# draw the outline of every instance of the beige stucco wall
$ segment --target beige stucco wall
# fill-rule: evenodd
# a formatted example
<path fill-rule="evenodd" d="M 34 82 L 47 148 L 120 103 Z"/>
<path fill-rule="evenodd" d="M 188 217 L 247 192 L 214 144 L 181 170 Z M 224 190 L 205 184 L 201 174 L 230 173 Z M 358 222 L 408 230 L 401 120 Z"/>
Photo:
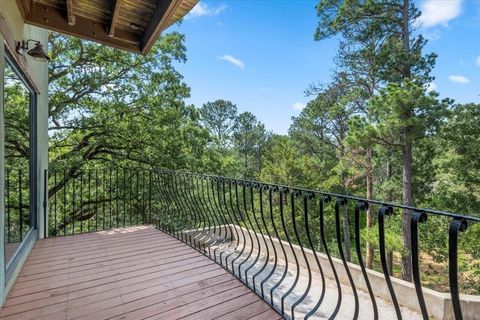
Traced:
<path fill-rule="evenodd" d="M 3 100 L 4 58 L 5 45 L 9 47 L 9 51 L 16 55 L 15 51 L 8 39 L 18 41 L 32 39 L 41 41 L 45 48 L 47 48 L 48 40 L 48 31 L 32 26 L 24 24 L 23 20 L 15 0 L 0 0 L 0 19 L 3 26 L 0 33 L 0 40 L 3 44 L 0 48 L 0 151 L 0 194 L 4 194 L 4 149 L 5 145 L 3 109 L 4 110 Z M 34 82 L 38 90 L 37 101 L 37 164 L 36 171 L 38 186 L 35 191 L 37 196 L 37 217 L 38 237 L 43 237 L 43 171 L 48 168 L 48 64 L 45 62 L 39 62 L 26 55 L 26 59 L 19 58 L 25 60 L 24 66 L 29 76 Z M 2 305 L 10 287 L 13 283 L 14 277 L 6 284 L 5 279 L 4 242 L 0 240 L 0 305 Z M 0 196 L 0 239 L 4 238 L 4 218 L 5 214 L 4 205 L 4 198 Z M 25 252 L 19 264 L 14 273 L 16 275 L 19 271 L 22 264 L 29 252 L 32 244 L 30 243 L 26 248 Z"/>

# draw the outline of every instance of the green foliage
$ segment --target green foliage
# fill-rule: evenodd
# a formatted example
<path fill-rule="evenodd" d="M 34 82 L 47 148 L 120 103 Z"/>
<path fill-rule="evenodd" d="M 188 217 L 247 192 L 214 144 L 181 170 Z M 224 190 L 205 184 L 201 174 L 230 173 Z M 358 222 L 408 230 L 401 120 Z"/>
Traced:
<path fill-rule="evenodd" d="M 50 80 L 50 93 L 51 168 L 70 168 L 74 172 L 82 168 L 109 165 L 137 167 L 164 167 L 180 169 L 208 168 L 212 165 L 204 147 L 210 139 L 208 132 L 200 126 L 198 111 L 192 106 L 185 105 L 184 99 L 189 96 L 189 89 L 173 66 L 177 62 L 186 62 L 184 36 L 177 33 L 163 35 L 148 55 L 143 56 L 131 54 L 104 46 L 56 34 L 51 34 L 50 45 L 52 61 L 49 66 Z"/>
<path fill-rule="evenodd" d="M 251 112 L 243 112 L 237 117 L 234 128 L 233 139 L 235 147 L 243 160 L 243 167 L 241 170 L 243 177 L 248 178 L 253 178 L 256 173 L 260 171 L 262 167 L 261 154 L 263 153 L 268 135 L 263 124 L 257 120 L 257 119 Z"/>
<path fill-rule="evenodd" d="M 231 142 L 231 134 L 234 128 L 235 122 L 237 115 L 237 107 L 232 102 L 223 100 L 217 100 L 212 102 L 208 102 L 201 107 L 199 111 L 200 111 L 202 121 L 209 130 L 215 140 L 215 145 L 220 152 L 226 151 Z"/>

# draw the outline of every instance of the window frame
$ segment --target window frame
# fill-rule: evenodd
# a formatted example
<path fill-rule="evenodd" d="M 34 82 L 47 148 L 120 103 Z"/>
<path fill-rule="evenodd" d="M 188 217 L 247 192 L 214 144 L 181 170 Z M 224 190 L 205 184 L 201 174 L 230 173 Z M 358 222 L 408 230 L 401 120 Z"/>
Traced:
<path fill-rule="evenodd" d="M 25 86 L 29 92 L 29 180 L 29 213 L 30 227 L 25 237 L 10 259 L 5 262 L 6 285 L 13 278 L 15 271 L 22 260 L 30 243 L 36 240 L 38 227 L 37 220 L 38 204 L 37 197 L 38 181 L 39 177 L 37 173 L 38 152 L 37 109 L 38 95 L 34 85 L 29 79 L 24 71 L 17 63 L 7 46 L 5 46 L 4 57 L 6 68 L 7 64 L 15 73 Z M 3 77 L 6 71 L 3 70 Z"/>

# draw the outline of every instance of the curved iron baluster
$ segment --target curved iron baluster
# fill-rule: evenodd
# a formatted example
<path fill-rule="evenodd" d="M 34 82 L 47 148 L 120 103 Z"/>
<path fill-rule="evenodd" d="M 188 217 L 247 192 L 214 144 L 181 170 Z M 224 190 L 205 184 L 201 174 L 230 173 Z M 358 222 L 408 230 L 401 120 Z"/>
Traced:
<path fill-rule="evenodd" d="M 160 220 L 163 224 L 163 230 L 171 235 L 173 234 L 171 223 L 171 213 L 173 209 L 173 202 L 171 198 L 170 192 L 168 190 L 167 179 L 165 173 L 161 172 L 157 172 L 158 183 L 157 184 L 158 189 L 158 193 L 161 197 L 165 199 L 165 210 Z"/>
<path fill-rule="evenodd" d="M 208 202 L 212 211 L 212 215 L 214 218 L 216 225 L 218 225 L 218 234 L 214 231 L 215 236 L 216 238 L 215 243 L 211 245 L 213 246 L 218 243 L 218 246 L 213 250 L 214 260 L 217 263 L 217 251 L 222 249 L 221 248 L 225 242 L 225 239 L 221 237 L 223 233 L 222 231 L 222 227 L 221 214 L 219 213 L 217 205 L 215 201 L 215 190 L 214 186 L 218 179 L 214 177 L 210 179 L 210 193 L 207 189 L 207 196 Z M 221 260 L 220 261 L 220 265 L 222 265 Z M 213 202 L 212 200 L 213 197 Z"/>
<path fill-rule="evenodd" d="M 183 191 L 184 187 L 182 178 L 182 174 L 173 175 L 174 181 L 174 185 L 176 192 L 175 192 L 177 199 L 178 203 L 178 207 L 180 208 L 179 230 L 178 235 L 179 233 L 180 238 L 183 242 L 188 243 L 188 238 L 187 233 L 189 228 L 188 226 L 189 212 L 187 207 L 185 201 L 182 201 L 183 197 Z"/>
<path fill-rule="evenodd" d="M 412 267 L 414 283 L 418 300 L 422 315 L 425 320 L 428 320 L 429 318 L 423 294 L 421 283 L 419 267 L 418 241 L 418 223 L 423 223 L 427 221 L 427 214 L 422 212 L 414 211 L 411 217 L 411 245 L 412 263 Z"/>
<path fill-rule="evenodd" d="M 230 207 L 233 213 L 234 218 L 238 228 L 239 228 L 242 235 L 242 246 L 241 251 L 237 252 L 237 256 L 231 260 L 231 265 L 233 274 L 235 275 L 235 270 L 234 265 L 235 261 L 241 257 L 245 249 L 246 245 L 246 238 L 245 233 L 241 225 L 240 219 L 239 219 L 237 215 L 241 216 L 241 214 L 239 210 L 238 200 L 238 196 L 237 187 L 238 181 L 234 180 L 230 180 L 232 181 L 229 181 L 229 199 Z M 235 187 L 236 200 L 236 206 L 233 205 L 232 188 L 232 183 Z M 236 207 L 237 211 L 235 211 L 235 206 Z M 239 249 L 237 247 L 235 250 Z"/>
<path fill-rule="evenodd" d="M 218 209 L 217 205 L 215 201 L 215 185 L 218 179 L 215 177 L 210 177 L 210 193 L 207 189 L 207 195 L 208 203 L 212 211 L 212 215 L 215 220 L 215 224 L 218 228 L 218 235 L 215 231 L 215 243 L 216 247 L 213 252 L 214 261 L 218 263 L 217 260 L 217 251 L 222 250 L 222 246 L 223 246 L 226 238 L 222 237 L 223 231 L 222 227 L 223 223 L 221 214 Z M 223 266 L 220 260 L 220 266 Z"/>
<path fill-rule="evenodd" d="M 293 255 L 296 267 L 296 273 L 294 281 L 290 288 L 282 295 L 281 302 L 281 310 L 284 315 L 284 302 L 286 297 L 293 291 L 296 286 L 298 282 L 300 270 L 299 265 L 298 258 L 293 247 L 293 245 L 287 231 L 286 225 L 284 221 L 282 221 L 282 225 L 284 229 L 287 241 Z M 291 216 L 293 224 L 294 233 L 296 233 L 295 210 L 295 197 L 297 197 L 300 191 L 293 192 L 293 190 L 290 194 L 291 208 Z"/>
<path fill-rule="evenodd" d="M 193 211 L 191 209 L 188 202 L 186 194 L 186 189 L 185 174 L 178 174 L 178 182 L 180 183 L 180 187 L 178 191 L 180 197 L 182 208 L 183 206 L 184 214 L 182 228 L 181 232 L 182 238 L 185 238 L 185 243 L 191 246 L 192 244 L 192 238 L 191 231 L 192 227 L 191 227 Z"/>
<path fill-rule="evenodd" d="M 233 234 L 229 220 L 231 218 L 228 211 L 224 210 L 222 203 L 222 194 L 220 185 L 223 184 L 224 186 L 224 178 L 218 178 L 216 182 L 217 182 L 217 198 L 216 202 L 218 207 L 218 211 L 223 222 L 225 236 L 222 242 L 222 244 L 224 247 L 219 256 L 220 264 L 223 265 L 223 254 L 227 252 L 232 246 L 232 242 L 227 240 L 228 234 L 227 227 L 230 233 L 230 238 L 232 238 Z M 225 269 L 229 271 L 228 267 L 228 263 L 225 259 Z M 215 203 L 215 197 L 214 200 Z"/>
<path fill-rule="evenodd" d="M 456 320 L 463 320 L 459 295 L 458 280 L 458 234 L 467 230 L 468 224 L 465 219 L 454 219 L 450 222 L 449 229 L 449 280 L 450 290 L 454 314 Z"/>
<path fill-rule="evenodd" d="M 188 216 L 186 220 L 186 228 L 185 237 L 187 242 L 190 246 L 197 247 L 193 243 L 192 233 L 196 224 L 196 215 L 194 206 L 191 204 L 189 194 L 189 179 L 188 181 L 189 176 L 186 174 L 180 175 L 183 187 L 181 190 L 182 195 L 181 196 L 184 200 L 184 204 L 186 208 L 186 212 L 188 212 Z"/>
<path fill-rule="evenodd" d="M 208 177 L 203 177 L 201 181 L 202 193 L 202 197 L 204 205 L 206 210 L 205 212 L 209 217 L 209 227 L 208 232 L 206 235 L 208 239 L 203 241 L 205 241 L 205 245 L 208 246 L 209 257 L 211 258 L 212 257 L 211 252 L 211 248 L 215 245 L 217 241 L 216 232 L 216 224 L 217 224 L 215 220 L 214 214 L 209 206 L 208 195 L 208 185 L 210 178 Z M 205 190 L 204 185 L 204 181 L 206 182 L 207 188 L 206 193 Z M 212 234 L 211 229 L 210 220 L 213 226 L 213 232 Z M 204 195 L 206 194 L 207 196 Z M 213 241 L 211 240 L 214 239 Z"/>
<path fill-rule="evenodd" d="M 268 251 L 268 247 L 265 238 L 264 234 L 257 219 L 256 212 L 254 206 L 254 193 L 252 189 L 251 192 L 251 197 L 252 213 L 255 223 L 259 230 L 259 232 Z M 245 274 L 247 275 L 248 271 L 255 266 L 259 259 L 261 250 L 260 240 L 259 239 L 256 230 L 254 230 L 257 240 L 258 248 L 256 257 L 252 264 L 245 270 Z M 256 292 L 255 282 L 255 278 L 256 274 L 255 273 L 252 277 L 252 285 L 255 292 Z M 255 190 L 259 190 L 259 193 L 261 193 L 261 188 L 259 184 L 254 184 L 254 188 Z M 263 211 L 262 207 L 261 198 L 259 199 L 260 203 L 260 207 Z"/>
<path fill-rule="evenodd" d="M 273 243 L 270 233 L 269 233 L 264 214 L 263 195 L 264 190 L 269 192 L 270 188 L 268 185 L 261 185 L 259 192 L 260 212 L 261 220 L 265 229 L 265 231 L 275 253 L 275 246 Z M 270 249 L 264 236 L 262 237 L 265 243 L 266 251 L 266 256 L 264 262 L 262 266 L 253 277 L 253 284 L 255 288 L 255 283 L 256 277 L 262 273 L 266 268 L 270 259 Z M 264 297 L 264 292 L 263 285 L 267 278 L 265 277 L 260 283 L 260 289 L 262 300 Z M 263 231 L 262 234 L 263 235 Z"/>
<path fill-rule="evenodd" d="M 226 270 L 230 271 L 228 267 L 229 263 L 228 262 L 228 258 L 232 255 L 234 251 L 237 246 L 238 236 L 238 230 L 235 228 L 231 228 L 234 221 L 228 207 L 226 199 L 226 195 L 225 182 L 230 179 L 224 178 L 219 179 L 218 196 L 218 201 L 220 209 L 224 217 L 225 222 L 226 240 L 228 236 L 229 238 L 225 251 L 221 254 L 226 253 L 225 260 L 225 264 Z M 228 227 L 228 232 L 226 231 Z M 233 235 L 235 231 L 235 236 Z"/>
<path fill-rule="evenodd" d="M 307 237 L 309 245 L 312 250 L 315 260 L 321 276 L 322 282 L 321 286 L 322 284 L 321 293 L 319 299 L 313 308 L 306 314 L 305 319 L 306 320 L 308 319 L 315 314 L 315 313 L 319 308 L 323 301 L 325 294 L 326 290 L 325 285 L 325 278 L 322 266 L 321 265 L 311 237 L 308 215 L 307 216 L 307 211 L 303 211 L 305 212 L 305 225 Z M 316 196 L 312 193 L 312 197 Z"/>
<path fill-rule="evenodd" d="M 234 247 L 232 251 L 228 254 L 225 257 L 225 264 L 228 271 L 228 258 L 229 258 L 235 253 L 238 248 L 240 242 L 240 238 L 239 233 L 237 228 L 232 228 L 229 224 L 230 234 L 231 239 L 234 239 Z M 225 183 L 231 184 L 231 179 L 224 179 L 222 185 L 222 189 L 223 201 L 225 210 L 227 213 L 231 222 L 231 223 L 235 224 L 236 223 L 236 219 L 234 211 L 230 212 L 228 203 L 227 202 L 226 191 L 227 193 Z M 235 237 L 233 237 L 233 233 L 232 229 L 235 231 Z M 232 265 L 232 271 L 231 269 L 232 274 L 234 274 L 234 270 Z M 231 191 L 230 189 L 229 194 L 231 197 Z M 237 225 L 238 227 L 238 222 Z"/>
<path fill-rule="evenodd" d="M 325 253 L 327 256 L 330 265 L 332 269 L 337 287 L 337 302 L 334 310 L 328 319 L 335 319 L 335 318 L 339 311 L 342 300 L 342 293 L 341 286 L 337 272 L 333 261 L 329 251 L 325 237 L 324 224 L 324 204 L 331 201 L 331 197 L 328 195 L 323 195 L 320 201 L 319 217 L 320 223 L 320 237 Z"/>
<path fill-rule="evenodd" d="M 249 217 L 246 196 L 246 189 L 251 187 L 250 183 L 248 182 L 242 183 L 244 182 L 240 182 L 240 186 L 242 187 L 242 197 L 243 201 L 242 201 L 244 212 L 244 217 L 241 221 L 245 224 L 246 230 L 246 231 L 249 235 L 251 242 L 250 250 L 246 258 L 245 258 L 239 263 L 238 267 L 239 277 L 241 281 L 242 279 L 242 274 L 241 267 L 248 261 L 251 256 L 253 252 L 254 244 L 252 234 L 252 232 L 248 227 L 245 222 L 245 218 L 246 218 L 248 223 L 251 227 L 251 225 Z M 248 287 L 248 279 L 245 278 L 245 282 Z"/>
<path fill-rule="evenodd" d="M 352 277 L 346 260 L 342 243 L 340 225 L 340 208 L 348 205 L 347 199 L 343 198 L 337 198 L 335 205 L 335 225 L 337 244 L 340 256 L 346 273 L 349 280 L 354 297 L 354 301 L 355 303 L 353 319 L 357 319 L 359 311 L 359 301 L 357 292 L 355 284 Z"/>
<path fill-rule="evenodd" d="M 179 227 L 181 223 L 180 221 L 185 215 L 183 212 L 183 205 L 178 197 L 178 188 L 176 188 L 176 176 L 174 175 L 170 175 L 167 177 L 169 177 L 168 181 L 170 182 L 168 186 L 170 188 L 169 192 L 172 196 L 174 205 L 175 207 L 173 227 L 174 227 L 174 236 L 178 239 L 182 240 L 183 242 L 183 236 Z"/>
<path fill-rule="evenodd" d="M 252 229 L 248 231 L 250 235 L 253 231 L 253 234 L 255 237 L 258 248 L 259 251 L 260 249 L 260 241 L 257 234 L 256 230 L 248 213 L 247 204 L 247 203 L 244 196 L 244 206 L 246 214 L 247 221 L 251 228 Z M 247 182 L 244 186 L 249 188 L 250 194 L 251 204 L 252 210 L 252 214 L 255 215 L 253 188 L 254 187 L 251 182 Z M 239 266 L 239 271 L 241 266 L 241 265 L 245 264 L 251 257 L 253 253 L 255 245 L 252 241 L 252 244 L 251 249 L 247 257 Z M 250 267 L 250 266 L 244 270 L 245 279 L 245 283 L 248 287 L 248 275 L 247 273 Z M 254 262 L 252 263 L 255 263 L 255 259 Z"/>
<path fill-rule="evenodd" d="M 245 224 L 243 216 L 248 214 L 245 212 L 243 215 L 240 208 L 240 204 L 238 192 L 238 186 L 242 187 L 242 191 L 243 205 L 246 211 L 245 195 L 245 187 L 243 182 L 238 180 L 236 184 L 235 182 L 235 195 L 237 212 L 239 213 L 240 217 L 239 221 L 244 224 Z M 232 262 L 232 267 L 234 263 L 234 262 L 242 257 L 247 245 L 246 240 L 245 242 L 241 252 Z M 238 272 L 238 277 L 241 281 L 242 279 L 241 268 L 241 264 L 245 261 L 243 260 L 238 264 L 237 268 Z M 247 233 L 249 237 L 248 237 L 253 248 L 253 238 L 251 234 L 248 229 L 245 232 Z M 244 226 L 240 223 L 239 227 L 243 230 Z"/>
<path fill-rule="evenodd" d="M 393 288 L 388 270 L 386 259 L 385 246 L 385 235 L 384 220 L 386 216 L 393 214 L 393 208 L 389 206 L 382 206 L 379 210 L 378 218 L 379 236 L 379 246 L 381 262 L 382 268 L 391 298 L 394 305 L 395 310 L 398 320 L 402 320 L 402 317 L 398 302 Z"/>
<path fill-rule="evenodd" d="M 190 175 L 189 178 L 190 184 L 189 193 L 190 197 L 190 201 L 195 211 L 195 228 L 194 235 L 192 239 L 194 246 L 203 253 L 205 253 L 205 249 L 204 244 L 200 242 L 201 237 L 202 239 L 204 229 L 206 225 L 206 218 L 203 212 L 203 209 L 198 199 L 198 178 L 194 175 Z"/>
<path fill-rule="evenodd" d="M 267 227 L 267 233 L 274 252 L 274 264 L 270 272 L 262 281 L 260 287 L 261 285 L 261 295 L 263 299 L 264 297 L 264 284 L 272 277 L 275 272 L 277 267 L 278 259 L 276 247 L 270 234 Z M 273 192 L 275 188 L 276 187 L 268 186 L 269 195 L 268 200 L 269 206 L 270 220 L 271 218 L 272 227 L 277 235 L 277 239 L 281 245 L 281 241 L 278 236 L 278 232 L 276 232 L 274 223 L 273 208 Z M 273 301 L 271 296 L 271 300 L 270 302 L 273 306 Z"/>
<path fill-rule="evenodd" d="M 154 172 L 152 176 L 153 189 L 155 189 L 151 191 L 159 196 L 160 200 L 160 206 L 158 210 L 155 215 L 155 224 L 157 228 L 161 229 L 169 234 L 169 227 L 168 220 L 170 219 L 167 215 L 169 214 L 170 206 L 171 206 L 169 197 L 165 194 L 167 193 L 164 188 L 164 183 L 165 185 L 163 174 L 158 172 Z"/>
<path fill-rule="evenodd" d="M 199 207 L 201 210 L 203 218 L 203 225 L 202 232 L 198 236 L 198 243 L 201 243 L 203 248 L 203 254 L 207 254 L 206 246 L 209 240 L 210 239 L 206 240 L 210 234 L 210 230 L 211 226 L 210 221 L 210 216 L 208 213 L 208 208 L 205 207 L 203 184 L 204 178 L 200 176 L 196 176 L 196 181 L 197 195 Z M 207 230 L 207 225 L 208 227 L 208 233 Z"/>
<path fill-rule="evenodd" d="M 167 173 L 164 174 L 165 178 L 165 187 L 168 195 L 169 195 L 171 207 L 169 214 L 170 218 L 170 224 L 171 232 L 173 236 L 179 238 L 179 236 L 177 228 L 177 222 L 181 214 L 181 213 L 178 207 L 178 203 L 176 195 L 176 189 L 173 188 L 174 177 L 172 176 Z"/>
<path fill-rule="evenodd" d="M 361 251 L 360 234 L 360 212 L 367 210 L 369 205 L 368 202 L 362 201 L 357 201 L 355 207 L 355 240 L 356 252 L 358 260 L 358 264 L 359 264 L 361 268 L 362 274 L 364 278 L 372 304 L 374 315 L 374 320 L 378 320 L 378 309 L 375 298 L 368 276 L 363 260 Z"/>
<path fill-rule="evenodd" d="M 200 232 L 200 226 L 203 219 L 200 212 L 201 211 L 199 206 L 195 200 L 195 191 L 194 176 L 190 174 L 190 175 L 186 176 L 186 182 L 188 187 L 187 192 L 187 198 L 190 205 L 191 210 L 193 214 L 193 220 L 192 225 L 193 232 L 192 230 L 193 235 L 191 238 L 192 245 L 200 251 L 200 244 L 196 241 L 197 237 Z"/>
<path fill-rule="evenodd" d="M 169 202 L 169 210 L 167 211 L 168 221 L 167 227 L 169 231 L 169 233 L 173 236 L 177 236 L 175 235 L 176 231 L 175 226 L 176 216 L 178 215 L 178 211 L 176 207 L 176 203 L 174 199 L 174 195 L 171 189 L 170 184 L 171 177 L 166 174 L 167 173 L 162 173 L 162 176 L 164 180 L 162 184 L 160 185 L 164 188 L 165 192 L 165 196 L 168 198 Z"/>
<path fill-rule="evenodd" d="M 285 268 L 281 277 L 277 283 L 270 289 L 271 304 L 274 305 L 273 300 L 273 292 L 278 288 L 285 278 L 288 271 L 288 258 L 283 242 L 280 237 L 277 228 L 276 228 L 274 223 L 273 223 L 275 234 L 279 240 L 281 247 L 285 260 Z M 285 231 L 284 213 L 283 199 L 283 195 L 287 195 L 289 193 L 289 189 L 287 188 L 283 188 L 282 190 L 278 189 L 279 195 L 279 211 L 283 228 Z M 284 315 L 284 311 L 282 308 L 281 314 Z M 272 220 L 273 222 L 273 218 L 272 216 Z"/>
<path fill-rule="evenodd" d="M 295 216 L 293 220 L 294 231 L 302 253 L 304 260 L 305 260 L 308 274 L 308 282 L 307 287 L 304 292 L 302 296 L 293 303 L 291 307 L 291 314 L 293 320 L 295 318 L 294 313 L 295 308 L 305 299 L 309 292 L 311 287 L 312 281 L 312 275 L 310 265 L 297 230 Z M 308 231 L 308 200 L 314 199 L 314 193 L 308 193 L 303 196 L 303 207 L 305 223 Z"/>

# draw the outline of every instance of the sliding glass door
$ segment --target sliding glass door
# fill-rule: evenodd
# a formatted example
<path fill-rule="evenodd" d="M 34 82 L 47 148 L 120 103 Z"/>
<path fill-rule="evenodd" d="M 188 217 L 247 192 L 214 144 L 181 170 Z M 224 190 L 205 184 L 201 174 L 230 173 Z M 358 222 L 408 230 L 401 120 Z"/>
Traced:
<path fill-rule="evenodd" d="M 11 57 L 7 54 L 5 63 L 4 78 L 4 108 L 5 130 L 5 213 L 4 217 L 5 223 L 4 241 L 5 245 L 5 259 L 7 274 L 9 267 L 13 265 L 22 248 L 22 244 L 30 237 L 36 227 L 35 214 L 35 189 L 36 184 L 35 165 L 35 145 L 35 105 L 36 97 L 30 85 Z"/>

